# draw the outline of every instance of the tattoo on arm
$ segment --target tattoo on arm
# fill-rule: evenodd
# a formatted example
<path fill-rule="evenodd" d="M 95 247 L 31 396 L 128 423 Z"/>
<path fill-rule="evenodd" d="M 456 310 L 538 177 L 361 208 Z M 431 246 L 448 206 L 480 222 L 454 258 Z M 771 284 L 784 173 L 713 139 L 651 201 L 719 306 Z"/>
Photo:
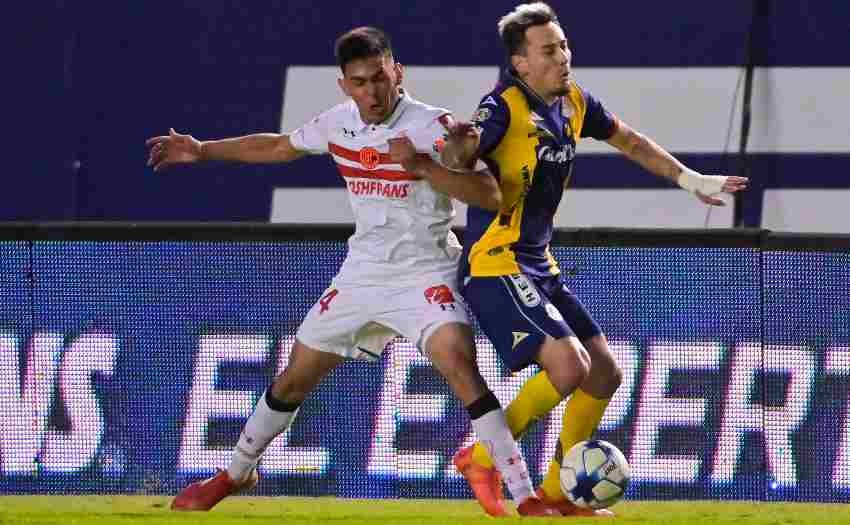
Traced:
<path fill-rule="evenodd" d="M 633 130 L 628 130 L 624 147 L 622 149 L 623 153 L 629 158 L 651 172 L 655 174 L 669 179 L 675 183 L 682 169 L 682 164 L 663 148 L 649 138 Z"/>

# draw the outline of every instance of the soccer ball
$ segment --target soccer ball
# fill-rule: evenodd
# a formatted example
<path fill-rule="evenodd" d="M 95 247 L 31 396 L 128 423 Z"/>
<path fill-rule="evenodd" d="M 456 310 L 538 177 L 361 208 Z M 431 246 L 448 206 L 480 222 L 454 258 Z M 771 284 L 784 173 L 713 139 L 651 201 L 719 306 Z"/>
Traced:
<path fill-rule="evenodd" d="M 622 498 L 628 486 L 630 478 L 630 469 L 627 461 L 621 451 L 611 443 L 601 440 L 582 441 L 571 448 L 564 457 L 561 465 L 560 482 L 562 491 L 569 500 L 579 507 L 598 509 L 609 507 Z"/>

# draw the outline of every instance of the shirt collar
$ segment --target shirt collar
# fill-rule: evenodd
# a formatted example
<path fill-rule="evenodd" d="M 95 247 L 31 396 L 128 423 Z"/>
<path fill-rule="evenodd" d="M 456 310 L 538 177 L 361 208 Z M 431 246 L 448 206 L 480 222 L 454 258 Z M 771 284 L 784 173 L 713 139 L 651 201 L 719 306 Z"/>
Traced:
<path fill-rule="evenodd" d="M 403 113 L 413 100 L 404 88 L 400 87 L 398 89 L 399 97 L 395 107 L 390 115 L 382 122 L 374 124 L 370 124 L 363 121 L 356 105 L 352 99 L 352 109 L 355 121 L 358 125 L 357 131 L 363 131 L 370 127 L 385 127 L 390 128 L 395 125 Z"/>

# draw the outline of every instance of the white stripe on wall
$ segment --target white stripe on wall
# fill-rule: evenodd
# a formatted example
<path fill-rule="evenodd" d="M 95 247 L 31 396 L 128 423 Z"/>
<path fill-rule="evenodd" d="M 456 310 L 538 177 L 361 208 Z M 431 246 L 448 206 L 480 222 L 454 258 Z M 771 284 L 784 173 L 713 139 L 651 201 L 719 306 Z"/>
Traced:
<path fill-rule="evenodd" d="M 654 139 L 670 151 L 701 153 L 723 152 L 735 88 L 741 74 L 741 68 L 588 68 L 577 72 L 581 82 L 626 122 Z M 758 68 L 753 76 L 752 119 L 748 151 L 760 153 L 850 153 L 850 105 L 844 102 L 850 89 L 850 68 L 831 68 Z M 738 91 L 730 143 L 731 151 L 738 151 L 743 86 Z M 610 151 L 606 144 L 590 143 L 578 151 L 592 152 Z"/>
<path fill-rule="evenodd" d="M 741 74 L 741 68 L 715 68 L 577 68 L 575 73 L 581 84 L 602 100 L 608 108 L 632 126 L 653 138 L 671 152 L 714 153 L 723 151 L 736 85 Z M 749 150 L 753 152 L 776 153 L 850 153 L 850 105 L 844 102 L 850 90 L 850 68 L 800 68 L 758 68 L 754 76 L 753 113 Z M 414 96 L 430 104 L 447 107 L 462 117 L 469 117 L 483 94 L 492 88 L 498 72 L 496 66 L 451 67 L 411 66 L 406 68 L 404 84 Z M 295 66 L 288 68 L 281 124 L 281 131 L 290 131 L 344 98 L 337 84 L 339 69 L 334 66 Z M 613 153 L 608 145 L 590 140 L 580 144 L 579 153 Z M 737 150 L 742 89 L 738 93 L 739 102 L 735 110 L 730 148 Z"/>
<path fill-rule="evenodd" d="M 273 193 L 271 219 L 271 223 L 338 224 L 353 224 L 354 220 L 347 188 L 276 188 Z"/>
<path fill-rule="evenodd" d="M 811 233 L 850 233 L 850 189 L 769 189 L 765 191 L 762 218 L 762 227 L 776 231 Z"/>

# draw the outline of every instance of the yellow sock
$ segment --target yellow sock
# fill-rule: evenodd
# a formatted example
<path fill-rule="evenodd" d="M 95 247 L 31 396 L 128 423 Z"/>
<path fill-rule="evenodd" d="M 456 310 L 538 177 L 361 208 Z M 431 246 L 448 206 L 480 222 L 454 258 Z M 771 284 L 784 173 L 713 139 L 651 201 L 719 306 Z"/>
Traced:
<path fill-rule="evenodd" d="M 514 399 L 505 410 L 506 419 L 509 427 L 515 439 L 523 435 L 533 423 L 550 412 L 563 398 L 550 381 L 545 371 L 541 371 L 530 378 L 522 387 Z M 473 461 L 478 464 L 489 468 L 493 468 L 493 462 L 486 449 L 480 442 L 476 442 L 473 451 Z"/>
<path fill-rule="evenodd" d="M 590 439 L 599 424 L 610 399 L 597 399 L 584 392 L 580 388 L 575 390 L 566 406 L 563 419 L 563 425 L 554 457 L 544 478 L 541 486 L 548 497 L 555 499 L 563 498 L 560 486 L 560 464 L 564 454 L 578 442 Z"/>

